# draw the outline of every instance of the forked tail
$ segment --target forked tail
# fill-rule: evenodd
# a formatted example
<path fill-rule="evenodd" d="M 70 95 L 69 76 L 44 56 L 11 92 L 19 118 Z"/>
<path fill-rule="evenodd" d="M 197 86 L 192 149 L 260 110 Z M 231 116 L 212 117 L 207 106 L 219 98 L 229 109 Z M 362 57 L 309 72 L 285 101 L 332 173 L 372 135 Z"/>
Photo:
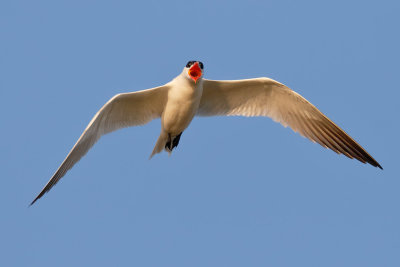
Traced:
<path fill-rule="evenodd" d="M 162 131 L 158 139 L 151 155 L 150 154 L 150 159 L 156 154 L 161 152 L 164 148 L 170 154 L 174 148 L 178 146 L 182 132 L 178 135 L 176 136 L 172 136 Z"/>

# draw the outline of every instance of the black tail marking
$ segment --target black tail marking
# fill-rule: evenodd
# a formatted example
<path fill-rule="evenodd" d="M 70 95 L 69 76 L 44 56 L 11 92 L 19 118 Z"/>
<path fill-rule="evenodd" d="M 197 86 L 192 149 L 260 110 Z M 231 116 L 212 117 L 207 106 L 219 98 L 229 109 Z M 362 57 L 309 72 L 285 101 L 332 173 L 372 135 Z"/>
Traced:
<path fill-rule="evenodd" d="M 171 151 L 176 147 L 178 146 L 182 132 L 180 134 L 176 136 L 173 140 L 171 140 L 171 138 L 170 137 L 168 141 L 165 145 L 165 149 L 169 150 L 170 151 Z M 172 145 L 171 146 L 171 141 L 172 141 Z"/>

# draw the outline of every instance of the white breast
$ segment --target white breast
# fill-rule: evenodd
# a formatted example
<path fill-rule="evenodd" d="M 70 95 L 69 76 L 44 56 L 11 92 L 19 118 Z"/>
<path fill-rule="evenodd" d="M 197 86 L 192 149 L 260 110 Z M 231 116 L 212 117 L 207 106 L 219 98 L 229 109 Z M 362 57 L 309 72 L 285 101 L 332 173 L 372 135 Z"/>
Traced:
<path fill-rule="evenodd" d="M 177 135 L 184 131 L 189 125 L 196 113 L 201 99 L 203 89 L 203 85 L 201 80 L 195 83 L 183 77 L 179 77 L 171 82 L 172 83 L 170 89 L 168 93 L 168 98 L 166 106 L 164 112 L 162 116 L 162 126 L 164 131 L 172 135 Z"/>

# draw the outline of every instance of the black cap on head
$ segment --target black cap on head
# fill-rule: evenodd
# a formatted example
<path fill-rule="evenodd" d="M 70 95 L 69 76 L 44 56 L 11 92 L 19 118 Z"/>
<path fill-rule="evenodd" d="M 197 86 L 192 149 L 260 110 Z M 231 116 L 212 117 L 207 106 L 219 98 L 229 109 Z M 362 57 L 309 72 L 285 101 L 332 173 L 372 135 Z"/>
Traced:
<path fill-rule="evenodd" d="M 194 63 L 198 62 L 201 69 L 205 68 L 204 67 L 203 63 L 199 61 L 190 61 L 186 64 L 186 68 L 190 68 Z"/>

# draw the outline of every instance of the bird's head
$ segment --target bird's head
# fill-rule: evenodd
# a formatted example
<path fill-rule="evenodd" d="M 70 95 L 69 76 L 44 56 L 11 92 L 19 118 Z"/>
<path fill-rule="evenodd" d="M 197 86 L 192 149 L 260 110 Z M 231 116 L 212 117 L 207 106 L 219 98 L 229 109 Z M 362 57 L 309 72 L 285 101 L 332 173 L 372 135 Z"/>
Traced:
<path fill-rule="evenodd" d="M 195 83 L 203 76 L 204 66 L 202 62 L 198 61 L 189 61 L 186 65 L 184 70 L 187 74 L 189 78 L 193 80 Z"/>

